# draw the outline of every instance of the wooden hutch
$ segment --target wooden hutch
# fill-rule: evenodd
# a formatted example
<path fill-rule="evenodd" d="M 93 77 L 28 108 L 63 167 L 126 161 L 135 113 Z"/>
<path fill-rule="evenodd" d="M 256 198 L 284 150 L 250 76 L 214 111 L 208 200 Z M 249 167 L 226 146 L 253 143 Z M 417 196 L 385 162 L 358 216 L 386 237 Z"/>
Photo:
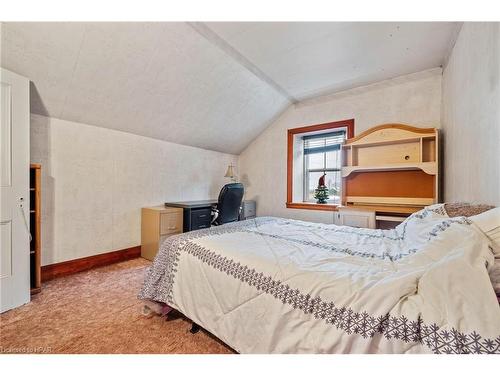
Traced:
<path fill-rule="evenodd" d="M 376 228 L 385 228 L 393 226 L 414 212 L 439 201 L 439 145 L 438 130 L 434 128 L 421 128 L 400 124 L 384 124 L 370 129 L 346 141 L 342 148 L 343 166 L 341 171 L 342 179 L 342 205 L 339 209 L 340 224 Z"/>

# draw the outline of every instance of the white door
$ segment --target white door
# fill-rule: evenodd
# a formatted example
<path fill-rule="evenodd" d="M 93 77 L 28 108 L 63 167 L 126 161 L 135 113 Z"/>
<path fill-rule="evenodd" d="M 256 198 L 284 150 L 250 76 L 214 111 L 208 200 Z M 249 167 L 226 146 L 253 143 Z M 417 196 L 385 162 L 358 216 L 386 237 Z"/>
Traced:
<path fill-rule="evenodd" d="M 29 106 L 29 80 L 21 76 L 1 68 L 0 70 L 0 195 L 0 313 L 26 303 L 30 301 L 29 226 L 29 126 L 30 121 Z"/>

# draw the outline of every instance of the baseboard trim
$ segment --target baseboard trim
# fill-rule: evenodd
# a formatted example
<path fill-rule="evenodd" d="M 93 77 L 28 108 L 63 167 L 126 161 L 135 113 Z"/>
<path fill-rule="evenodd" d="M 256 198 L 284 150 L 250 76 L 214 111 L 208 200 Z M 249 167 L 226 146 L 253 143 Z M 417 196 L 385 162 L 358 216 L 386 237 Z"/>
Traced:
<path fill-rule="evenodd" d="M 44 266 L 41 267 L 41 276 L 42 282 L 88 270 L 99 267 L 109 265 L 115 263 L 140 257 L 141 253 L 141 245 L 129 248 L 110 252 L 63 262 Z"/>

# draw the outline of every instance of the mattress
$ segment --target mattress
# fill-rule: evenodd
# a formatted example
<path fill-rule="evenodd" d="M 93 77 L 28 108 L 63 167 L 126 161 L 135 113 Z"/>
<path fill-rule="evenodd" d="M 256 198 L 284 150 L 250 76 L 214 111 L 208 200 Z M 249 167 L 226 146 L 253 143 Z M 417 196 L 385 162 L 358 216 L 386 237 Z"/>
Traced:
<path fill-rule="evenodd" d="M 488 274 L 488 267 L 493 264 L 493 255 L 488 246 L 488 238 L 465 217 L 449 217 L 442 205 L 433 205 L 413 214 L 396 228 L 389 230 L 366 229 L 306 222 L 281 218 L 263 217 L 187 233 L 169 238 L 164 242 L 147 275 L 138 297 L 167 304 L 176 309 L 212 333 L 240 353 L 500 353 L 500 308 Z"/>

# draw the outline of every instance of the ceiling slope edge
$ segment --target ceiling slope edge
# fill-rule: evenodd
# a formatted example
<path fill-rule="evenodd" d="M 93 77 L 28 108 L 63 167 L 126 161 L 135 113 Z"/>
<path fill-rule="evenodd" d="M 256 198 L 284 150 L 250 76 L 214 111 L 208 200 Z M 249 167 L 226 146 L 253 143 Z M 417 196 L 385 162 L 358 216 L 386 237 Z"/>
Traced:
<path fill-rule="evenodd" d="M 186 23 L 207 40 L 222 51 L 265 83 L 272 87 L 284 97 L 292 104 L 298 103 L 298 100 L 290 94 L 243 55 L 228 43 L 221 37 L 202 22 L 188 22 Z"/>

